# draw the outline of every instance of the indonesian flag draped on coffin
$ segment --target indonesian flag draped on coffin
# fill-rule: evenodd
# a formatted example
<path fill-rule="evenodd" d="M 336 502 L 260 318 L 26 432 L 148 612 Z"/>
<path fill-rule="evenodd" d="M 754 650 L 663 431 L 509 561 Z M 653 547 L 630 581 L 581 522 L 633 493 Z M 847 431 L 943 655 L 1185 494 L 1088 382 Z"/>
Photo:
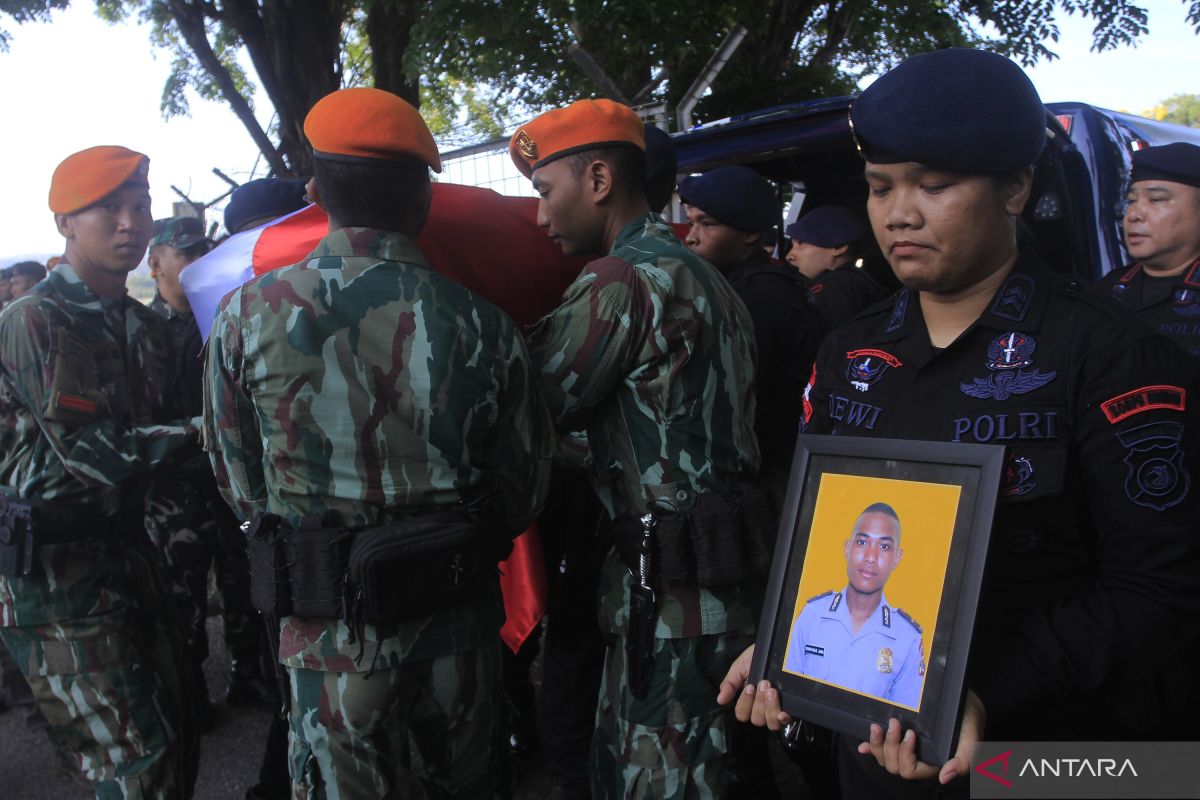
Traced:
<path fill-rule="evenodd" d="M 416 241 L 436 271 L 472 290 L 508 313 L 520 326 L 528 326 L 557 306 L 564 290 L 581 271 L 584 261 L 566 257 L 536 224 L 537 199 L 501 196 L 492 190 L 434 182 L 432 203 L 428 223 Z M 182 271 L 181 282 L 206 341 L 221 298 L 255 276 L 305 259 L 327 232 L 327 217 L 318 206 L 310 206 L 255 229 L 232 236 Z M 536 523 L 515 540 L 512 554 L 501 565 L 501 583 L 507 620 L 500 633 L 504 642 L 516 652 L 545 613 L 547 581 Z"/>

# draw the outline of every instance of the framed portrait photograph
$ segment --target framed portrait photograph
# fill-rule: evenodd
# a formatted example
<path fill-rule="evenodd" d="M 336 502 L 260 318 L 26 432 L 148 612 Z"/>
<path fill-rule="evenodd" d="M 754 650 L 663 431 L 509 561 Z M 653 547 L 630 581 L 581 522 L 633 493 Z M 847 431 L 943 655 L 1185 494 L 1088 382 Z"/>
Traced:
<path fill-rule="evenodd" d="M 750 681 L 769 680 L 780 691 L 782 708 L 794 717 L 866 740 L 871 722 L 883 725 L 893 716 L 918 734 L 917 757 L 930 764 L 943 765 L 956 747 L 968 653 L 1004 459 L 1004 447 L 902 440 L 800 435 L 798 442 L 764 604 Z"/>

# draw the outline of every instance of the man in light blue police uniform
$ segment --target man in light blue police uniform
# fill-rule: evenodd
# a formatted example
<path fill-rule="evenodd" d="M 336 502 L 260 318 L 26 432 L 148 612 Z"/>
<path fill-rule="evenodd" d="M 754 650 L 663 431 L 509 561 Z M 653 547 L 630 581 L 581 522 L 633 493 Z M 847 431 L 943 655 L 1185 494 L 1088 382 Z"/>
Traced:
<path fill-rule="evenodd" d="M 842 592 L 830 591 L 809 600 L 793 627 L 784 664 L 785 671 L 798 673 L 911 708 L 918 709 L 925 669 L 920 626 L 900 609 L 890 606 L 883 592 L 884 585 L 901 560 L 901 525 L 895 510 L 885 503 L 875 503 L 866 508 L 856 521 L 851 537 L 844 543 L 849 583 Z"/>

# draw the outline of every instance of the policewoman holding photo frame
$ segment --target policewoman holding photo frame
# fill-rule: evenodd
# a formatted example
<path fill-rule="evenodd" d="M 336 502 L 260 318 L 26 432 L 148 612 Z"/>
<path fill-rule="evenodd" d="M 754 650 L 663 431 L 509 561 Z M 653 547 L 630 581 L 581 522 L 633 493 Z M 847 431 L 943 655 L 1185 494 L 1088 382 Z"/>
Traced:
<path fill-rule="evenodd" d="M 967 793 L 971 746 L 977 740 L 1170 740 L 1193 724 L 1197 696 L 1183 676 L 1182 647 L 1195 638 L 1200 615 L 1200 497 L 1189 476 L 1198 470 L 1200 426 L 1194 399 L 1200 373 L 1184 351 L 1069 275 L 1058 274 L 1018 237 L 1018 217 L 1030 202 L 1049 119 L 1036 91 L 1021 69 L 1003 56 L 953 48 L 911 58 L 872 84 L 852 105 L 850 125 L 865 162 L 871 227 L 903 288 L 890 303 L 858 317 L 826 338 L 808 388 L 807 433 L 1007 445 L 1008 453 L 975 626 L 958 750 L 941 768 L 920 761 L 914 736 L 893 719 L 834 747 L 843 797 L 928 796 L 937 790 Z M 736 703 L 737 717 L 777 730 L 788 718 L 769 684 L 743 687 L 751 663 L 748 650 L 727 675 L 719 700 Z M 854 384 L 849 354 L 865 347 L 887 352 L 892 361 L 864 387 Z"/>

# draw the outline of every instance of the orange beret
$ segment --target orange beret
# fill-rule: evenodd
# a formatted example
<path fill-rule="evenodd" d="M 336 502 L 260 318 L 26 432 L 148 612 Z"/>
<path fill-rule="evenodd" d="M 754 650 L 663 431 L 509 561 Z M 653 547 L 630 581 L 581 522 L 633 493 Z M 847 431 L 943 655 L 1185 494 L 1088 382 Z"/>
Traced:
<path fill-rule="evenodd" d="M 549 111 L 537 117 L 519 129 L 510 140 L 509 152 L 518 169 L 527 177 L 531 177 L 533 171 L 559 158 L 590 149 L 618 146 L 633 146 L 645 151 L 644 130 L 642 120 L 628 106 L 609 100 L 579 100 L 566 107 Z"/>
<path fill-rule="evenodd" d="M 57 166 L 53 174 L 49 194 L 49 207 L 56 214 L 71 214 L 92 205 L 126 184 L 148 187 L 148 171 L 149 159 L 145 155 L 120 146 L 96 146 L 70 155 Z"/>
<path fill-rule="evenodd" d="M 308 113 L 304 123 L 304 131 L 313 149 L 315 157 L 330 160 L 354 161 L 362 159 L 391 161 L 414 157 L 437 172 L 441 172 L 441 161 L 436 144 L 424 120 L 412 105 L 390 92 L 373 88 L 349 88 L 334 92 L 319 100 Z"/>

